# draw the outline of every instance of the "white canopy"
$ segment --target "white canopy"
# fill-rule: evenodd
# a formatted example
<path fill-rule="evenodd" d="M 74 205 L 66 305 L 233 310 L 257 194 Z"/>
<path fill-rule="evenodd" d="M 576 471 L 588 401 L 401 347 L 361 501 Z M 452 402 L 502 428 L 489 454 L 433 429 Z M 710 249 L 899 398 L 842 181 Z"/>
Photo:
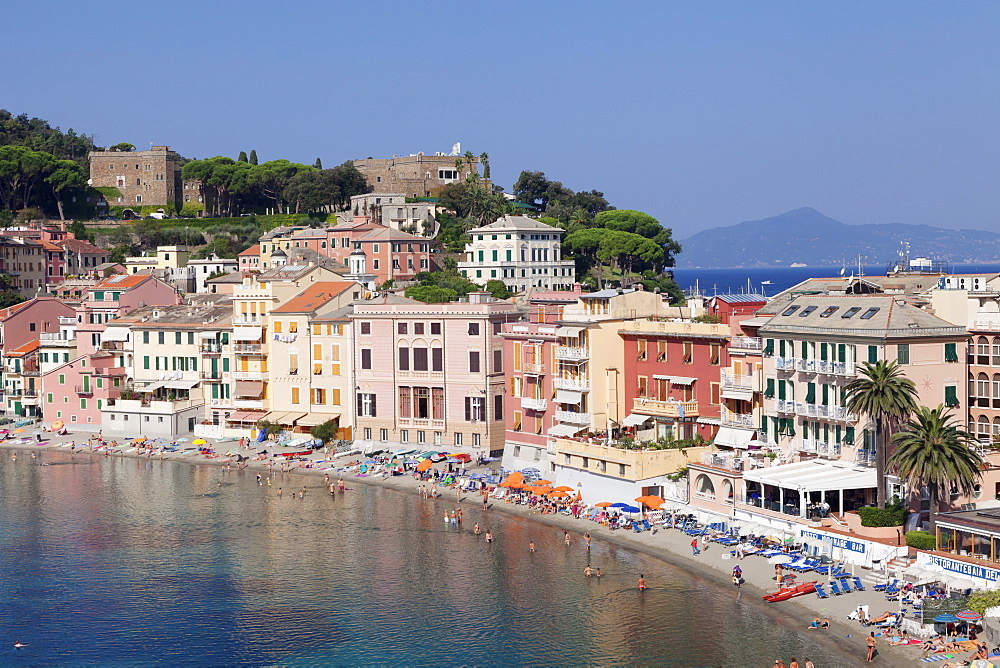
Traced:
<path fill-rule="evenodd" d="M 721 393 L 721 397 L 728 399 L 751 401 L 753 397 L 753 391 L 749 389 L 731 388 L 724 388 Z"/>
<path fill-rule="evenodd" d="M 262 328 L 258 326 L 239 326 L 234 328 L 234 335 L 233 337 L 235 341 L 259 341 L 261 338 Z"/>
<path fill-rule="evenodd" d="M 555 400 L 558 402 L 577 405 L 581 403 L 582 399 L 582 393 L 577 391 L 557 389 Z"/>
<path fill-rule="evenodd" d="M 637 426 L 644 423 L 652 418 L 652 416 L 631 413 L 621 422 L 622 426 Z"/>
<path fill-rule="evenodd" d="M 191 389 L 201 381 L 198 380 L 169 380 L 171 381 L 166 381 L 161 384 L 162 387 L 170 389 Z"/>
<path fill-rule="evenodd" d="M 130 329 L 126 327 L 107 327 L 101 334 L 101 341 L 119 341 L 123 342 L 128 340 Z"/>
<path fill-rule="evenodd" d="M 731 427 L 721 426 L 714 439 L 714 444 L 736 448 L 747 448 L 754 435 L 754 430 L 742 429 Z"/>
<path fill-rule="evenodd" d="M 585 428 L 585 427 L 562 424 L 557 424 L 547 430 L 547 435 L 551 436 L 564 437 L 571 436 Z"/>
<path fill-rule="evenodd" d="M 670 378 L 670 382 L 675 385 L 690 385 L 695 382 L 696 378 L 690 377 L 673 376 Z"/>
<path fill-rule="evenodd" d="M 814 491 L 876 488 L 877 484 L 875 468 L 857 467 L 848 462 L 820 460 L 807 461 L 752 470 L 744 473 L 744 480 L 791 489 L 800 489 L 806 491 Z"/>
<path fill-rule="evenodd" d="M 584 328 L 580 327 L 561 326 L 556 329 L 556 334 L 561 337 L 573 338 L 577 337 Z"/>
<path fill-rule="evenodd" d="M 666 375 L 658 374 L 654 374 L 653 377 L 656 380 L 661 380 L 668 381 L 670 380 L 670 376 Z"/>
<path fill-rule="evenodd" d="M 204 331 L 199 333 L 199 338 L 203 340 L 208 340 L 216 338 L 216 332 L 210 332 Z"/>

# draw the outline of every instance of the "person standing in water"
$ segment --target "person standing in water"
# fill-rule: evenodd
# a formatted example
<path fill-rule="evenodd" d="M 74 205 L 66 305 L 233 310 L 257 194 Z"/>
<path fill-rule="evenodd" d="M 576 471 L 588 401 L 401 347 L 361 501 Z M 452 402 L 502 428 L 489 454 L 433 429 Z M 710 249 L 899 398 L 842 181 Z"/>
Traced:
<path fill-rule="evenodd" d="M 535 553 L 535 545 L 533 541 L 529 541 L 529 552 L 531 553 Z"/>
<path fill-rule="evenodd" d="M 644 577 L 644 574 L 640 574 L 640 576 L 638 580 L 638 588 L 640 591 L 644 591 L 646 589 L 646 585 Z"/>
<path fill-rule="evenodd" d="M 564 541 L 566 545 L 570 545 L 570 535 L 568 531 L 564 531 Z"/>
<path fill-rule="evenodd" d="M 493 541 L 493 537 L 491 532 L 488 528 L 485 533 L 486 542 L 488 543 L 492 543 Z"/>
<path fill-rule="evenodd" d="M 473 531 L 474 535 L 480 535 L 481 531 L 480 526 L 477 522 L 474 526 Z"/>

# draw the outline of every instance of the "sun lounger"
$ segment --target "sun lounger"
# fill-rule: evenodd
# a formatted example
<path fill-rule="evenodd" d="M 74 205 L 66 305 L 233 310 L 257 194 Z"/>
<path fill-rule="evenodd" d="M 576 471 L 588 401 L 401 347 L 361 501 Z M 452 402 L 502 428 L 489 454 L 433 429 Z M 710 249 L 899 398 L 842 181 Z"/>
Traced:
<path fill-rule="evenodd" d="M 824 599 L 829 598 L 829 594 L 827 594 L 822 584 L 816 582 L 815 586 L 815 590 L 818 597 Z"/>
<path fill-rule="evenodd" d="M 844 594 L 853 592 L 849 583 L 849 579 L 845 578 L 840 581 L 840 585 Z"/>
<path fill-rule="evenodd" d="M 843 593 L 840 588 L 836 580 L 830 581 L 830 590 L 832 594 L 838 596 Z"/>
<path fill-rule="evenodd" d="M 895 579 L 891 583 L 877 584 L 872 588 L 876 591 L 883 591 L 888 588 L 893 587 L 897 585 L 899 581 Z"/>
<path fill-rule="evenodd" d="M 649 520 L 644 519 L 642 522 L 643 529 L 648 531 L 652 531 L 652 527 L 649 521 Z"/>
<path fill-rule="evenodd" d="M 862 582 L 858 576 L 852 576 L 853 583 L 854 587 L 857 591 L 865 591 L 865 587 L 864 587 Z"/>

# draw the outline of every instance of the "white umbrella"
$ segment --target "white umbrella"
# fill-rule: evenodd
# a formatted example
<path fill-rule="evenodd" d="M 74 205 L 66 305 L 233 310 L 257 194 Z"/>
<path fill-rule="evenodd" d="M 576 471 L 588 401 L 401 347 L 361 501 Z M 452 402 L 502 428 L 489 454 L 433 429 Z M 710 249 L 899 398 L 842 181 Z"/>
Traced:
<path fill-rule="evenodd" d="M 795 559 L 790 555 L 783 554 L 774 556 L 768 559 L 768 563 L 775 565 L 789 563 Z"/>

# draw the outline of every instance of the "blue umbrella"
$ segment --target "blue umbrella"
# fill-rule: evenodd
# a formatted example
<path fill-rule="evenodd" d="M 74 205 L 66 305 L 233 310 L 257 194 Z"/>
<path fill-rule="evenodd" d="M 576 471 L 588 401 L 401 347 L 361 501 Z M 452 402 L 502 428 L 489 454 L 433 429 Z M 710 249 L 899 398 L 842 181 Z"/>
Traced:
<path fill-rule="evenodd" d="M 943 613 L 933 618 L 934 623 L 956 623 L 961 621 L 956 615 L 949 613 Z"/>
<path fill-rule="evenodd" d="M 639 508 L 625 503 L 619 502 L 611 505 L 611 507 L 618 508 L 626 512 L 633 513 L 641 511 Z"/>

